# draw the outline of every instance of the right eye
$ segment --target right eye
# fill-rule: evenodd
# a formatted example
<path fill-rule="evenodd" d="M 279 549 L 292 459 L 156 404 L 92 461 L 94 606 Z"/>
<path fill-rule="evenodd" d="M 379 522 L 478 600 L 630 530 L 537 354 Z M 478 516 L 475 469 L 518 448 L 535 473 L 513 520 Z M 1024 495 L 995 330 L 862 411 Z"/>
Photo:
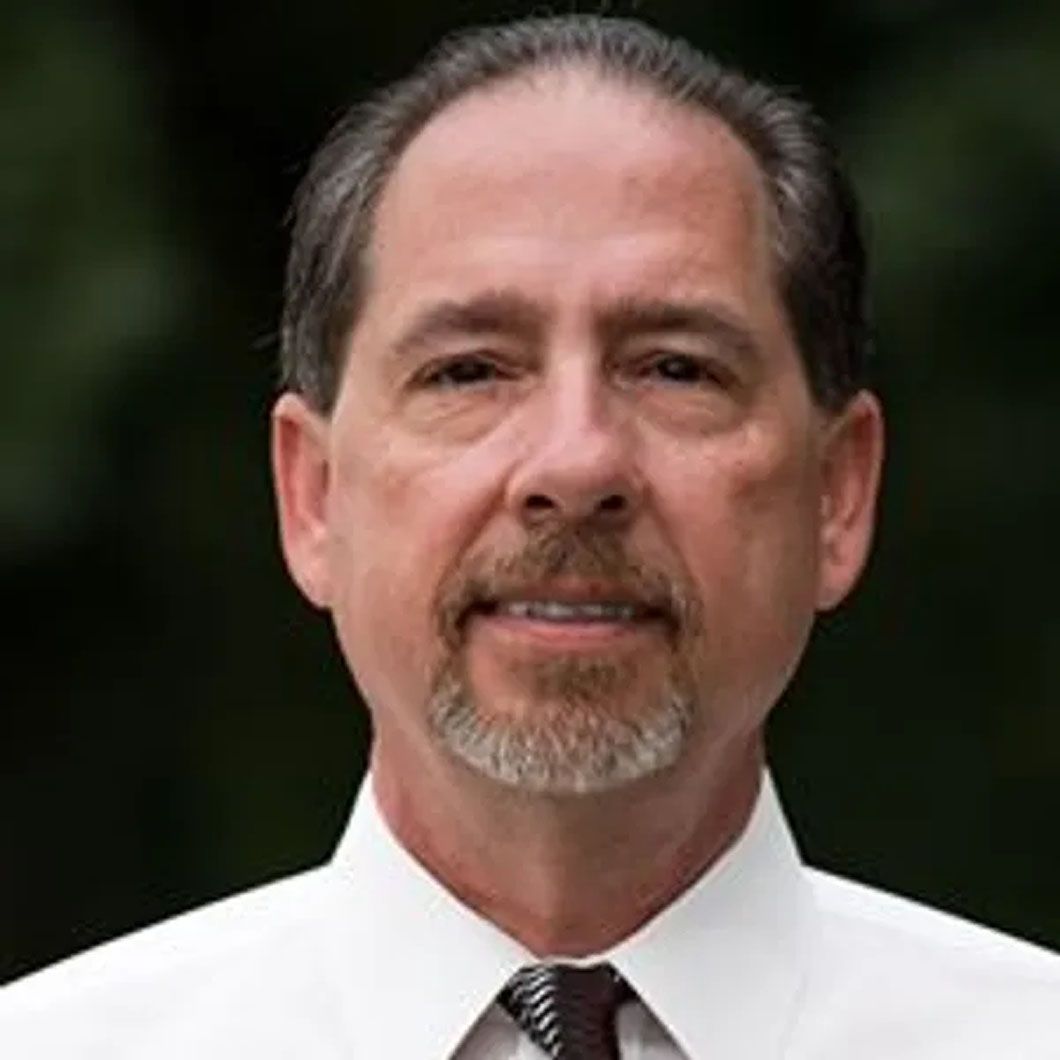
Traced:
<path fill-rule="evenodd" d="M 422 377 L 422 385 L 429 388 L 446 389 L 455 389 L 478 385 L 496 380 L 501 374 L 495 364 L 484 356 L 476 354 L 466 354 L 452 357 L 430 368 Z"/>

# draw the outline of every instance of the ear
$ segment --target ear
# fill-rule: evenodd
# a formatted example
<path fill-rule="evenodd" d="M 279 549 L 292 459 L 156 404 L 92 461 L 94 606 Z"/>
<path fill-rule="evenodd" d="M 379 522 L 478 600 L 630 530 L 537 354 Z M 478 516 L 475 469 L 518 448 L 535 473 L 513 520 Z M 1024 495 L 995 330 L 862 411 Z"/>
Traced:
<path fill-rule="evenodd" d="M 316 606 L 325 607 L 329 602 L 330 580 L 327 502 L 329 478 L 328 421 L 297 394 L 286 391 L 276 402 L 271 415 L 271 459 L 281 545 L 289 572 L 303 594 Z"/>
<path fill-rule="evenodd" d="M 838 605 L 854 586 L 863 570 L 871 546 L 884 448 L 884 425 L 882 409 L 878 397 L 867 391 L 860 391 L 825 426 L 821 504 L 820 545 L 817 602 L 818 610 L 827 610 Z"/>

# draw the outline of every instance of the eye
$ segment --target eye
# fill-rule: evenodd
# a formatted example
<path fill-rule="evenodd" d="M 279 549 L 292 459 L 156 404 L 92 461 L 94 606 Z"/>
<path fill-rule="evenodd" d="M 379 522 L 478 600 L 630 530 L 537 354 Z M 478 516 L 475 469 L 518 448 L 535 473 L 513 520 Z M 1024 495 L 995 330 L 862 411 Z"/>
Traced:
<path fill-rule="evenodd" d="M 719 381 L 718 373 L 700 358 L 684 353 L 666 352 L 653 358 L 645 364 L 642 370 L 643 376 L 658 379 L 666 383 L 681 384 L 699 384 Z"/>
<path fill-rule="evenodd" d="M 501 374 L 496 365 L 484 356 L 476 354 L 466 354 L 452 357 L 430 368 L 422 377 L 422 384 L 428 388 L 447 389 L 454 389 L 480 385 L 500 378 Z"/>

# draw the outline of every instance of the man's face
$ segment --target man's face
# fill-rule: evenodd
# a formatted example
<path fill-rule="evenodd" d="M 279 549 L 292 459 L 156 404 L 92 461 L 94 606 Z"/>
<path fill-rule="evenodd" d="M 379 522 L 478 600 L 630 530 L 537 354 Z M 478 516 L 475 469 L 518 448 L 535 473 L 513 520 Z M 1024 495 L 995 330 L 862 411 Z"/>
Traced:
<path fill-rule="evenodd" d="M 835 603 L 857 576 L 867 543 L 878 450 L 878 416 L 854 430 L 817 410 L 775 288 L 764 190 L 751 156 L 719 122 L 578 72 L 548 75 L 472 95 L 437 116 L 406 150 L 379 203 L 368 268 L 370 280 L 331 417 L 322 421 L 290 395 L 278 406 L 277 463 L 285 544 L 294 574 L 310 597 L 331 610 L 344 653 L 373 713 L 379 757 L 402 767 L 454 754 L 480 772 L 512 784 L 553 792 L 607 788 L 666 768 L 697 749 L 750 746 L 798 661 L 817 607 Z M 860 476 L 863 513 L 851 519 L 849 474 Z M 292 517 L 284 495 L 304 497 L 305 518 Z"/>

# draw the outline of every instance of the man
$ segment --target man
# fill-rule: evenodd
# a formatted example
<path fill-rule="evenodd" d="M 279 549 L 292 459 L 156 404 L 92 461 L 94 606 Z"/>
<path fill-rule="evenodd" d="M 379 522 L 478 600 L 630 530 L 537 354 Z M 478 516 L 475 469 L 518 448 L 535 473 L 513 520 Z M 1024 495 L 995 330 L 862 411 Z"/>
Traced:
<path fill-rule="evenodd" d="M 5 1057 L 508 1058 L 537 1056 L 826 1060 L 1060 1056 L 1060 960 L 1025 944 L 801 867 L 763 765 L 762 726 L 797 665 L 816 612 L 837 605 L 857 581 L 869 547 L 883 442 L 881 406 L 864 385 L 863 257 L 852 206 L 822 129 L 807 108 L 633 22 L 579 16 L 518 23 L 463 35 L 338 126 L 317 156 L 298 196 L 283 335 L 286 389 L 273 411 L 273 460 L 284 554 L 301 592 L 332 615 L 341 648 L 373 714 L 372 765 L 333 863 L 116 943 L 8 989 L 0 1029 Z"/>

